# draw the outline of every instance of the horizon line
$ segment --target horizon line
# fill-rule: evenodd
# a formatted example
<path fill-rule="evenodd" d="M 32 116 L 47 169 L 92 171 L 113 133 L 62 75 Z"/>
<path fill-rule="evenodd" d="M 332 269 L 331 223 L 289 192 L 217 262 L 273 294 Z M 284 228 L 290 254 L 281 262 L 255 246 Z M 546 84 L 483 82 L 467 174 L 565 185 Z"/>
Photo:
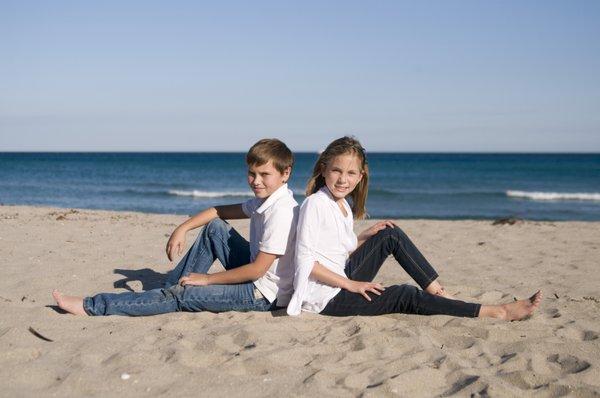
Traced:
<path fill-rule="evenodd" d="M 175 151 L 133 150 L 53 150 L 49 151 L 45 150 L 31 150 L 27 151 L 17 150 L 0 150 L 0 154 L 34 154 L 38 153 L 47 154 L 57 154 L 64 153 L 83 154 L 87 153 L 92 154 L 107 154 L 111 153 L 134 154 L 210 154 L 244 154 L 248 151 L 233 151 L 219 150 L 197 151 Z M 560 152 L 558 151 L 376 151 L 368 151 L 367 149 L 366 154 L 541 154 L 539 155 L 547 154 L 600 155 L 600 151 L 564 151 Z M 296 154 L 318 154 L 323 151 L 316 150 L 312 151 L 308 150 L 301 150 L 295 151 L 291 151 Z"/>

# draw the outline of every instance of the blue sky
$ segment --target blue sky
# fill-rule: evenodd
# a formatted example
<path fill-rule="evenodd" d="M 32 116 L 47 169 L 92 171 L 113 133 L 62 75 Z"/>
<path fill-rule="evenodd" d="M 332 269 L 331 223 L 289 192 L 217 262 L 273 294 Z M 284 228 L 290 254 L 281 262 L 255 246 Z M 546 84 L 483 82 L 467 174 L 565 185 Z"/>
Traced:
<path fill-rule="evenodd" d="M 320 150 L 333 138 L 346 134 L 355 134 L 370 151 L 521 151 L 600 151 L 600 1 L 521 1 L 237 2 L 155 1 L 51 2 L 1 1 L 0 6 L 0 150 L 167 151 L 244 151 L 260 137 L 280 137 L 294 150 Z"/>

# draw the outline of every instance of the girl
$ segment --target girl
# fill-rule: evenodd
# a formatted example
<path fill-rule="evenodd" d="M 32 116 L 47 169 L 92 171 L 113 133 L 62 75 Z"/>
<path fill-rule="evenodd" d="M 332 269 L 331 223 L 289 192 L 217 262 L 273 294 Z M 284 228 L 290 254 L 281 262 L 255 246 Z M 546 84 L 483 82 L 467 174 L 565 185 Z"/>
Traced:
<path fill-rule="evenodd" d="M 299 315 L 301 310 L 333 316 L 374 315 L 393 313 L 403 313 L 427 315 L 441 314 L 465 317 L 488 317 L 509 320 L 520 320 L 532 314 L 539 305 L 542 297 L 540 290 L 528 299 L 500 305 L 484 305 L 456 300 L 449 295 L 437 280 L 439 276 L 403 231 L 390 221 L 380 221 L 357 236 L 353 233 L 353 216 L 360 219 L 365 217 L 365 204 L 367 195 L 369 174 L 365 151 L 358 141 L 349 136 L 333 141 L 320 156 L 315 166 L 307 187 L 307 198 L 301 206 L 296 240 L 294 293 L 286 311 L 291 315 Z M 385 287 L 372 281 L 389 254 L 393 255 L 397 261 L 422 289 L 406 284 Z M 353 201 L 351 207 L 346 200 L 349 195 Z"/>

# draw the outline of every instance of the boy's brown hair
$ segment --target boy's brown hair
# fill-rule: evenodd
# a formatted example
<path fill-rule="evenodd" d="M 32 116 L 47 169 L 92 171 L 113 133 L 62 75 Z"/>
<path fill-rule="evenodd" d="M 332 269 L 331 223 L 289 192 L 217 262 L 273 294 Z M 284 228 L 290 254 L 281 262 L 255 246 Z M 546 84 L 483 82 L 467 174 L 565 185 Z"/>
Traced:
<path fill-rule="evenodd" d="M 271 160 L 273 165 L 282 175 L 286 169 L 292 167 L 294 162 L 294 158 L 290 149 L 281 141 L 277 139 L 261 139 L 250 148 L 246 156 L 246 162 L 248 166 L 262 166 Z"/>

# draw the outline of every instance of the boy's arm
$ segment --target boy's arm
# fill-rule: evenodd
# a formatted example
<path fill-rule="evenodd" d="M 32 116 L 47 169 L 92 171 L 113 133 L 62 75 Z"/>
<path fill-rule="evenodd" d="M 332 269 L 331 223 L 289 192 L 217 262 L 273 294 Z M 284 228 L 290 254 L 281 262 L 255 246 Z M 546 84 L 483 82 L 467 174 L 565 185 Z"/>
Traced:
<path fill-rule="evenodd" d="M 372 299 L 368 296 L 367 292 L 371 292 L 377 295 L 381 295 L 380 291 L 386 290 L 380 283 L 356 281 L 349 279 L 330 270 L 318 262 L 315 262 L 310 276 L 314 279 L 329 286 L 338 287 L 348 291 L 361 294 L 369 301 Z"/>
<path fill-rule="evenodd" d="M 185 231 L 186 232 L 204 225 L 216 218 L 227 219 L 238 219 L 249 218 L 242 210 L 242 204 L 232 204 L 234 205 L 215 206 L 202 211 L 191 217 L 179 226 L 177 228 Z"/>
<path fill-rule="evenodd" d="M 382 220 L 368 228 L 358 235 L 357 239 L 358 241 L 357 248 L 361 246 L 368 239 L 376 234 L 380 231 L 388 227 L 393 228 L 397 225 L 391 220 Z"/>
<path fill-rule="evenodd" d="M 180 278 L 179 283 L 182 285 L 195 285 L 202 286 L 218 284 L 234 284 L 257 280 L 265 274 L 278 256 L 274 254 L 267 253 L 259 251 L 256 260 L 253 262 L 233 269 L 211 274 L 205 274 L 191 273 L 187 276 Z"/>
<path fill-rule="evenodd" d="M 167 255 L 170 261 L 174 261 L 175 255 L 181 255 L 182 252 L 185 246 L 185 234 L 189 231 L 204 225 L 216 218 L 227 219 L 238 219 L 249 218 L 243 211 L 242 204 L 234 204 L 232 205 L 216 206 L 204 210 L 191 217 L 175 229 L 167 243 L 166 250 Z"/>

